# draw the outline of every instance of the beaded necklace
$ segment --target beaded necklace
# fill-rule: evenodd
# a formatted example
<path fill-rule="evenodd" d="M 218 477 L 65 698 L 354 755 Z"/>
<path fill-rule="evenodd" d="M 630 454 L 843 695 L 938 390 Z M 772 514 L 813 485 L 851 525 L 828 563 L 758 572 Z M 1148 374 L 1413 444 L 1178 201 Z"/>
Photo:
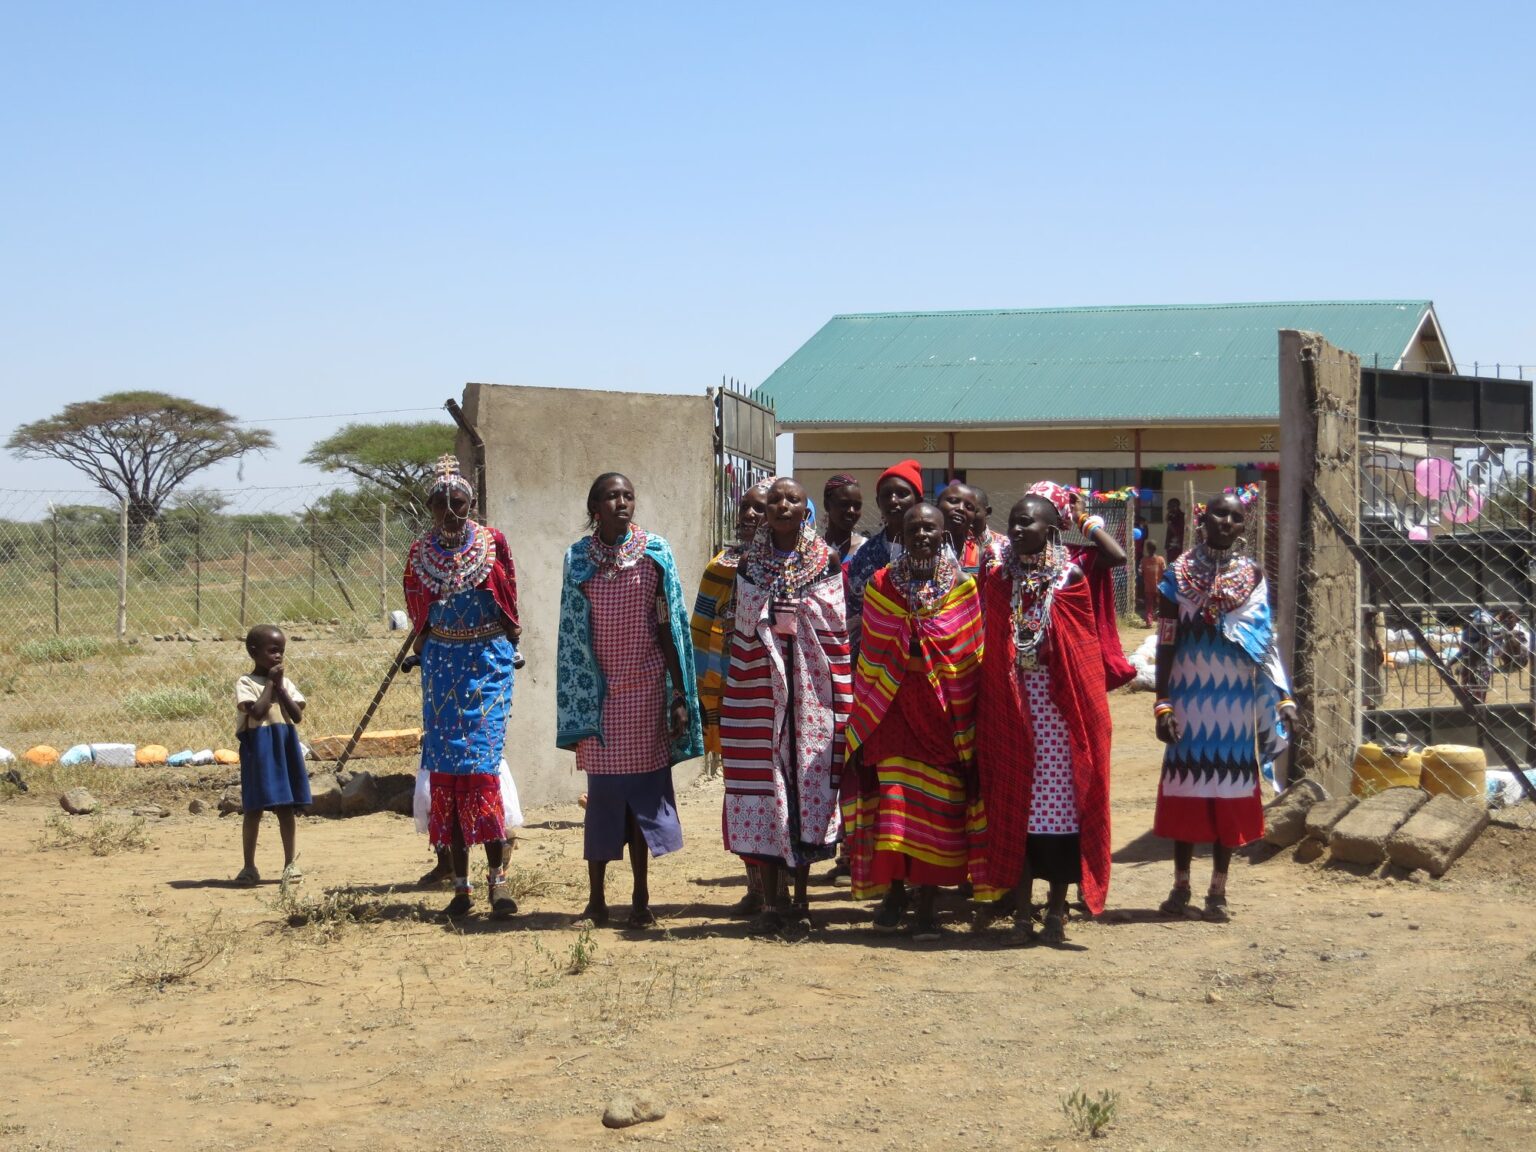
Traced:
<path fill-rule="evenodd" d="M 831 550 L 809 524 L 803 524 L 794 549 L 784 554 L 774 547 L 771 533 L 767 525 L 760 528 L 741 558 L 738 569 L 752 584 L 769 592 L 775 597 L 797 600 L 804 588 L 817 580 L 827 568 Z"/>
<path fill-rule="evenodd" d="M 645 555 L 648 537 L 644 530 L 632 525 L 625 537 L 612 545 L 605 543 L 595 530 L 590 538 L 590 557 L 602 579 L 614 580 L 621 570 L 632 567 Z"/>
<path fill-rule="evenodd" d="M 1222 615 L 1242 606 L 1253 594 L 1262 575 L 1257 566 L 1250 558 L 1237 554 L 1231 549 L 1214 549 L 1202 540 L 1192 549 L 1180 555 L 1173 566 L 1180 594 L 1200 611 L 1208 623 L 1216 624 Z"/>
<path fill-rule="evenodd" d="M 434 531 L 420 538 L 412 552 L 411 562 L 413 570 L 421 583 L 442 601 L 464 589 L 478 587 L 490 574 L 496 559 L 494 539 L 489 530 L 473 521 L 466 521 L 463 531 L 453 538 Z"/>
<path fill-rule="evenodd" d="M 1041 649 L 1048 632 L 1050 613 L 1057 585 L 1069 562 L 1066 548 L 1058 543 L 1049 543 L 1036 554 L 1019 554 L 1010 545 L 1006 553 L 1006 568 L 1012 580 L 1011 609 L 1017 664 L 1021 672 L 1039 668 Z"/>
<path fill-rule="evenodd" d="M 960 567 L 951 551 L 944 548 L 935 558 L 932 568 L 926 575 L 918 571 L 909 552 L 905 552 L 889 569 L 893 582 L 903 594 L 911 610 L 917 613 L 925 612 L 953 589 L 960 575 Z"/>

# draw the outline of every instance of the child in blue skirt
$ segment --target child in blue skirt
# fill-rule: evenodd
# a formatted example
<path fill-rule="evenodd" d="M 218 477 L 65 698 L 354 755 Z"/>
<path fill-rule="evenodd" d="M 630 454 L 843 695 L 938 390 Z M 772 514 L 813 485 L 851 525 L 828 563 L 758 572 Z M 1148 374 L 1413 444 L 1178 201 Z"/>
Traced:
<path fill-rule="evenodd" d="M 269 810 L 276 813 L 284 855 L 283 879 L 292 883 L 303 876 L 295 862 L 296 811 L 312 802 L 308 776 L 296 726 L 303 714 L 306 702 L 295 683 L 285 675 L 284 658 L 287 637 L 275 625 L 258 625 L 249 631 L 245 645 L 254 665 L 252 672 L 240 677 L 236 684 L 237 734 L 241 767 L 244 867 L 236 878 L 238 884 L 255 885 L 261 880 L 254 860 L 262 814 Z"/>

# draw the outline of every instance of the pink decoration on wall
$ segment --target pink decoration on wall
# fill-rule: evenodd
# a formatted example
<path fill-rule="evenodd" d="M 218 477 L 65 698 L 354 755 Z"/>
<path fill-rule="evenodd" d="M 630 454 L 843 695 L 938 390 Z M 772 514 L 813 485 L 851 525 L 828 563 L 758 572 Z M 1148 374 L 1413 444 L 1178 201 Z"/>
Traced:
<path fill-rule="evenodd" d="M 1436 457 L 1430 457 L 1418 461 L 1414 469 L 1416 490 L 1420 496 L 1430 500 L 1440 499 L 1455 485 L 1456 477 L 1454 466 L 1451 461 Z"/>

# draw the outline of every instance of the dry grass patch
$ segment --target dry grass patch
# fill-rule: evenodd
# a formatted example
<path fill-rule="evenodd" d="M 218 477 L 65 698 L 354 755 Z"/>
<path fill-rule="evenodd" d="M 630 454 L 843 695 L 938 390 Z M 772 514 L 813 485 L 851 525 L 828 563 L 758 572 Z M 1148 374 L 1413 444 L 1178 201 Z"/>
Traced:
<path fill-rule="evenodd" d="M 48 818 L 38 840 L 38 847 L 45 849 L 84 849 L 94 856 L 103 857 L 123 851 L 141 851 L 150 847 L 144 819 L 136 816 L 121 820 L 106 816 L 70 817 L 57 812 Z"/>
<path fill-rule="evenodd" d="M 185 936 L 163 930 L 158 932 L 154 943 L 138 948 L 129 962 L 124 981 L 130 986 L 162 992 L 172 987 L 190 982 L 192 978 L 232 953 L 239 936 L 239 930 L 223 922 L 219 912 L 215 912 L 208 922 Z"/>

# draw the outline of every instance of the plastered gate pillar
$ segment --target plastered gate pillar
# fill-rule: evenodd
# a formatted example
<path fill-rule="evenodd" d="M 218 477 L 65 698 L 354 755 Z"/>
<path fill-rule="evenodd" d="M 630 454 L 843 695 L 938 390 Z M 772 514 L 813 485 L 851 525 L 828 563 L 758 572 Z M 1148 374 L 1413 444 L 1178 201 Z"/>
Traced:
<path fill-rule="evenodd" d="M 558 616 L 564 552 L 586 530 L 586 498 L 591 482 L 604 471 L 622 472 L 633 481 L 639 498 L 635 522 L 665 537 L 674 549 L 689 606 L 709 556 L 714 469 L 714 407 L 711 397 L 470 383 L 464 389 L 464 414 L 485 443 L 485 521 L 506 533 L 516 565 L 526 667 L 518 672 L 505 752 L 525 806 L 572 801 L 584 788 L 584 778 L 574 770 L 575 755 L 555 748 L 555 677 Z M 691 781 L 703 767 L 701 759 L 676 766 L 673 773 L 679 786 Z M 474 448 L 461 434 L 459 448 L 467 470 Z"/>
<path fill-rule="evenodd" d="M 1360 740 L 1360 568 L 1310 496 L 1310 489 L 1323 497 L 1352 535 L 1359 537 L 1359 465 L 1358 417 L 1360 374 L 1358 357 L 1333 346 L 1317 333 L 1283 329 L 1279 334 L 1280 408 L 1282 441 L 1278 621 L 1282 657 L 1293 678 L 1298 712 L 1288 766 L 1288 778 L 1312 777 L 1336 794 L 1349 787 L 1354 751 Z"/>

